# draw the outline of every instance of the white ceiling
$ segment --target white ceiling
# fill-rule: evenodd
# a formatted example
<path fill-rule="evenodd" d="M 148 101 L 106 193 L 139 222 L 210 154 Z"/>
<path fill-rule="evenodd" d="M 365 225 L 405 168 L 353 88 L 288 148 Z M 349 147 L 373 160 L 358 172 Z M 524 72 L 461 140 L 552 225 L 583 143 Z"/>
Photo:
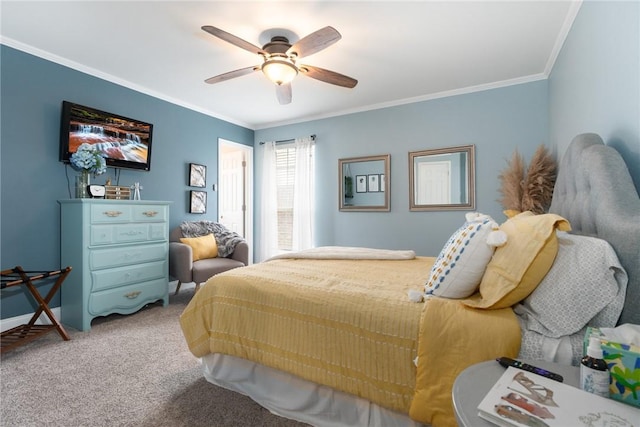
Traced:
<path fill-rule="evenodd" d="M 257 2 L 231 1 L 16 1 L 1 0 L 1 43 L 230 122 L 256 129 L 390 106 L 547 78 L 580 5 L 580 1 L 354 1 L 261 1 Z M 270 29 L 283 28 L 300 38 L 330 24 L 342 34 L 342 39 L 326 49 L 299 61 L 351 76 L 360 82 L 354 89 L 338 87 L 300 75 L 292 82 L 293 102 L 287 105 L 278 105 L 274 85 L 258 72 L 213 85 L 205 84 L 204 80 L 215 75 L 261 63 L 258 56 L 216 38 L 200 29 L 204 25 L 216 26 L 258 46 L 267 42 Z"/>

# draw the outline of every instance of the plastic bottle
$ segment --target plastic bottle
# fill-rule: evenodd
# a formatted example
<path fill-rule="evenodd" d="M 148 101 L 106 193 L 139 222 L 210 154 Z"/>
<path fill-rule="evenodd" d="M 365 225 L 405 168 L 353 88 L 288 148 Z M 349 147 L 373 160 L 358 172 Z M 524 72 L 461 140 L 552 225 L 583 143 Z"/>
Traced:
<path fill-rule="evenodd" d="M 605 397 L 609 397 L 609 374 L 606 363 L 603 359 L 603 353 L 601 347 L 601 340 L 597 337 L 591 336 L 589 340 L 589 345 L 587 349 L 587 355 L 581 359 L 580 372 L 580 385 L 583 390 Z"/>

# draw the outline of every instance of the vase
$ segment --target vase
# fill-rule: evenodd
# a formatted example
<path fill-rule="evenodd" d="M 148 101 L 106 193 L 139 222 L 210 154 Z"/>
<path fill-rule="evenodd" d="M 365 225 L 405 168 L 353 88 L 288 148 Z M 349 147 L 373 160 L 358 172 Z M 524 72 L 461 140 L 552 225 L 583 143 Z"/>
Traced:
<path fill-rule="evenodd" d="M 80 174 L 76 175 L 76 184 L 75 188 L 76 192 L 76 198 L 89 198 L 90 196 L 88 191 L 88 187 L 90 184 L 90 172 L 86 170 L 81 170 Z"/>
<path fill-rule="evenodd" d="M 353 178 L 350 176 L 346 176 L 344 177 L 345 183 L 345 193 L 344 197 L 347 198 L 353 198 Z"/>

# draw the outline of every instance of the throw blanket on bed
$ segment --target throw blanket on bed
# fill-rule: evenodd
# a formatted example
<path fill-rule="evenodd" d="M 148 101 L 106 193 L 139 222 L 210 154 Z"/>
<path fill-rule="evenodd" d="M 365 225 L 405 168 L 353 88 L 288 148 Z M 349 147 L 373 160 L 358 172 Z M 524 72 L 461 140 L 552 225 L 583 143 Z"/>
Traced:
<path fill-rule="evenodd" d="M 228 229 L 222 224 L 211 221 L 193 221 L 191 222 L 183 222 L 180 226 L 182 233 L 184 237 L 198 237 L 207 235 L 213 233 L 218 249 L 218 257 L 227 257 L 233 253 L 237 244 L 245 240 L 242 236 Z"/>
<path fill-rule="evenodd" d="M 503 356 L 516 356 L 519 339 L 505 327 L 509 316 L 499 316 L 500 321 L 494 321 L 495 312 L 464 308 L 456 301 L 429 300 L 425 305 L 408 302 L 407 291 L 423 286 L 435 258 L 416 257 L 410 260 L 335 260 L 281 259 L 229 271 L 213 276 L 195 295 L 181 316 L 180 323 L 189 348 L 197 358 L 212 353 L 230 354 L 288 372 L 305 379 L 362 397 L 386 408 L 409 414 L 415 419 L 438 427 L 454 423 L 450 400 L 453 378 L 464 368 L 477 361 Z M 514 347 L 515 351 L 496 343 L 501 336 Z M 417 371 L 413 361 L 417 355 L 419 363 Z"/>
<path fill-rule="evenodd" d="M 321 247 L 313 248 L 290 253 L 286 253 L 274 256 L 266 261 L 278 259 L 350 259 L 405 260 L 414 259 L 416 256 L 414 250 L 395 250 L 379 249 L 356 247 L 332 246 L 325 246 Z"/>

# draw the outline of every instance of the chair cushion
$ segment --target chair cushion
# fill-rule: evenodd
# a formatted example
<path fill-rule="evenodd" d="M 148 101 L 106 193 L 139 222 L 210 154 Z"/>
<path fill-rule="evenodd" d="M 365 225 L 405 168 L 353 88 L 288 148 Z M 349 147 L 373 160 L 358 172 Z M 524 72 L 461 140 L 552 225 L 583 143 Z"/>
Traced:
<path fill-rule="evenodd" d="M 203 259 L 193 263 L 193 271 L 192 269 L 193 281 L 198 284 L 205 282 L 210 278 L 215 275 L 231 269 L 246 266 L 241 262 L 230 258 L 219 257 L 213 258 Z"/>

